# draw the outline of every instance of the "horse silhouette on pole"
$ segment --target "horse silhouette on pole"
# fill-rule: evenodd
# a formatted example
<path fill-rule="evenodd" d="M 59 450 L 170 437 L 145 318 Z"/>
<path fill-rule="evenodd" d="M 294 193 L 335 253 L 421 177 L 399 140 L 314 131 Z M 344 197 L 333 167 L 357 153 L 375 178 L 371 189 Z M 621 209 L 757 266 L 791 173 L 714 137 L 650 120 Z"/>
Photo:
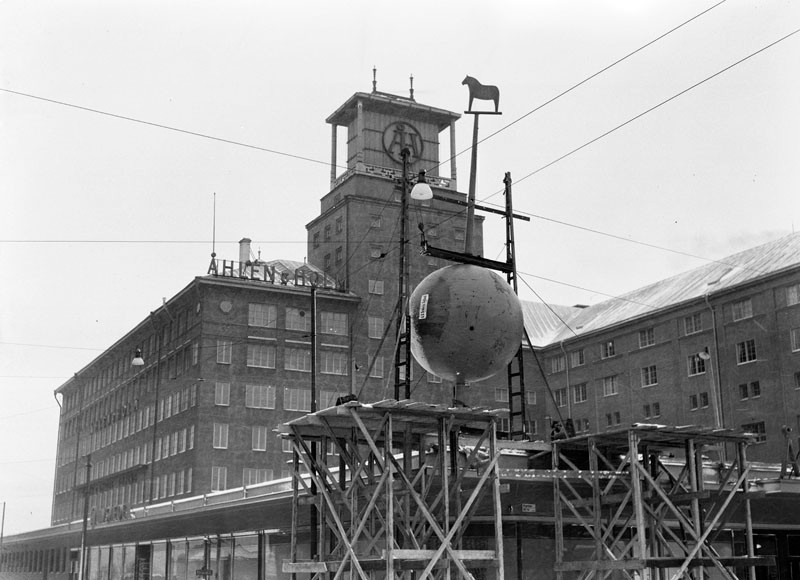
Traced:
<path fill-rule="evenodd" d="M 473 99 L 485 100 L 489 100 L 494 102 L 495 113 L 499 112 L 499 90 L 497 86 L 485 85 L 481 84 L 478 80 L 470 76 L 466 76 L 461 85 L 467 85 L 469 90 L 469 111 L 472 111 Z"/>

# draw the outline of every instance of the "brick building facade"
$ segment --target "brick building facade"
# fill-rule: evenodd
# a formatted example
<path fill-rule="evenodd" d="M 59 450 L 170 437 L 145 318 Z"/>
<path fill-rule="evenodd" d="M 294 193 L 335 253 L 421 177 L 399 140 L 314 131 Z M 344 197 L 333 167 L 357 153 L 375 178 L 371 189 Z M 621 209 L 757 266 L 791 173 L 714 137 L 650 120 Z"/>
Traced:
<path fill-rule="evenodd" d="M 318 408 L 328 406 L 340 395 L 355 394 L 363 403 L 394 397 L 394 350 L 397 336 L 401 202 L 399 145 L 410 147 L 409 174 L 425 168 L 436 198 L 410 204 L 406 240 L 410 288 L 445 263 L 416 252 L 418 222 L 432 244 L 449 250 L 464 251 L 464 208 L 450 202 L 467 200 L 456 188 L 454 160 L 450 160 L 450 178 L 439 176 L 439 134 L 448 129 L 452 151 L 457 114 L 416 103 L 413 99 L 373 92 L 355 94 L 327 120 L 332 126 L 331 190 L 321 198 L 320 213 L 306 225 L 308 262 L 251 262 L 248 239 L 242 241 L 239 260 L 214 260 L 205 275 L 196 278 L 57 390 L 62 399 L 52 518 L 53 525 L 82 518 L 84 492 L 88 491 L 90 518 L 109 519 L 128 507 L 183 498 L 287 476 L 292 455 L 272 433 L 275 426 L 311 410 L 312 379 Z M 764 435 L 750 458 L 778 462 L 785 447 L 782 426 L 800 427 L 800 238 L 796 234 L 602 303 L 585 308 L 523 303 L 525 322 L 536 356 L 526 346 L 524 358 L 526 429 L 531 439 L 548 439 L 552 421 L 570 418 L 579 434 L 637 422 L 749 429 Z M 496 408 L 508 406 L 508 379 L 504 373 L 458 392 L 458 399 L 469 405 Z M 411 397 L 421 401 L 450 402 L 454 387 L 411 362 Z M 347 128 L 347 167 L 337 176 L 338 128 Z M 482 219 L 476 218 L 474 248 L 482 249 Z M 140 348 L 144 366 L 131 368 L 131 357 Z M 311 325 L 312 293 L 315 298 L 316 324 Z M 312 338 L 318 352 L 312 361 Z"/>

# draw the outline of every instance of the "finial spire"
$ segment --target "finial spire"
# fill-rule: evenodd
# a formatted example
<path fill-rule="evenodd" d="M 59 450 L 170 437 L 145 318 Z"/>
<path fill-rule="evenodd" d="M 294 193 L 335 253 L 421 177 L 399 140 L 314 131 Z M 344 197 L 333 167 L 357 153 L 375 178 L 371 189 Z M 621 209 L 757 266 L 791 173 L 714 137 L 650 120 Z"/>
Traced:
<path fill-rule="evenodd" d="M 375 66 L 373 66 L 373 75 L 372 88 L 372 92 L 376 92 L 377 90 L 376 72 L 377 70 Z"/>
<path fill-rule="evenodd" d="M 414 89 L 413 84 L 414 78 L 412 73 L 410 76 L 410 99 L 413 100 L 414 100 Z"/>

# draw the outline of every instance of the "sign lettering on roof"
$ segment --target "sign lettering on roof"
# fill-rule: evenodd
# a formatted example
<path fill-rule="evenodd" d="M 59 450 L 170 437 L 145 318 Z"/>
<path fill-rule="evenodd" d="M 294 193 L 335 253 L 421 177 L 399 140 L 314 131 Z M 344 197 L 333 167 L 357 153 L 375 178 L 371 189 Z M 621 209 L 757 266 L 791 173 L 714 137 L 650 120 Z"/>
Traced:
<path fill-rule="evenodd" d="M 207 274 L 219 277 L 240 279 L 263 282 L 270 284 L 288 285 L 300 287 L 308 287 L 336 289 L 338 285 L 335 281 L 321 273 L 306 267 L 290 270 L 281 271 L 274 265 L 256 262 L 240 262 L 229 260 L 219 260 L 212 257 Z"/>

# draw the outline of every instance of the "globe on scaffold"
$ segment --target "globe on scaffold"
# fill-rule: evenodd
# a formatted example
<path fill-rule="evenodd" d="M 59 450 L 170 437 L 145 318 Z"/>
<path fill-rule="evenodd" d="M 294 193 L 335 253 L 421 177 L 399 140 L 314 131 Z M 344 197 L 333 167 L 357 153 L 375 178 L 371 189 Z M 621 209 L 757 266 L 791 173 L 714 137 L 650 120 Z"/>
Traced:
<path fill-rule="evenodd" d="M 523 316 L 519 299 L 506 281 L 497 273 L 479 266 L 460 264 L 443 268 L 428 275 L 413 291 L 409 303 L 411 326 L 411 350 L 414 357 L 424 369 L 443 378 L 461 383 L 479 381 L 490 377 L 505 369 L 520 347 L 523 333 Z"/>

